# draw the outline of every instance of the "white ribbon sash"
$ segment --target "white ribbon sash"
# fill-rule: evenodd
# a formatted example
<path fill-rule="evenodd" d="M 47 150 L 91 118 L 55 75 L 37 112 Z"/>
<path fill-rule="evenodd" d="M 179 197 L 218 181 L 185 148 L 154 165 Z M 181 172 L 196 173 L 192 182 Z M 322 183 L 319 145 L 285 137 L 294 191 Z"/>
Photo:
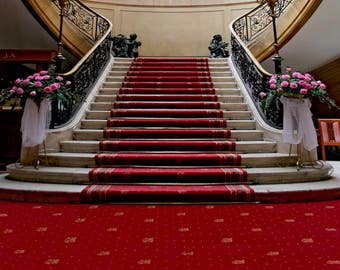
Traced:
<path fill-rule="evenodd" d="M 41 144 L 45 140 L 46 136 L 46 130 L 49 128 L 50 120 L 51 105 L 49 100 L 45 99 L 42 100 L 39 108 L 37 105 L 31 98 L 28 98 L 25 103 L 23 115 L 21 121 L 22 142 L 22 146 L 27 147 L 32 147 Z"/>
<path fill-rule="evenodd" d="M 283 120 L 283 142 L 291 144 L 302 144 L 306 150 L 310 151 L 318 146 L 317 136 L 315 128 L 312 119 L 312 114 L 310 110 L 311 106 L 311 103 L 309 99 L 297 99 L 291 98 L 281 97 L 281 101 L 283 104 L 284 115 Z"/>

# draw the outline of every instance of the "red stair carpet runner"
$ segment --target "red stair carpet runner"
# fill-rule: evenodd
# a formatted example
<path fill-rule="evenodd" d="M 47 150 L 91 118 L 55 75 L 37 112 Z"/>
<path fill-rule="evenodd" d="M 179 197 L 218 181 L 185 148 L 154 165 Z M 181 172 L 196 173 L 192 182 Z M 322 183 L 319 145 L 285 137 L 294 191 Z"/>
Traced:
<path fill-rule="evenodd" d="M 83 197 L 85 201 L 108 201 L 123 197 L 137 200 L 146 199 L 148 195 L 153 194 L 151 201 L 158 200 L 178 199 L 183 200 L 252 201 L 253 190 L 247 184 L 247 172 L 242 169 L 241 156 L 235 152 L 236 142 L 231 139 L 231 132 L 227 127 L 227 122 L 220 107 L 210 74 L 208 59 L 204 58 L 137 58 L 132 63 L 123 82 L 107 123 L 107 127 L 103 132 L 103 139 L 100 143 L 100 152 L 95 157 L 96 167 L 89 172 L 90 181 L 94 184 L 83 191 Z"/>

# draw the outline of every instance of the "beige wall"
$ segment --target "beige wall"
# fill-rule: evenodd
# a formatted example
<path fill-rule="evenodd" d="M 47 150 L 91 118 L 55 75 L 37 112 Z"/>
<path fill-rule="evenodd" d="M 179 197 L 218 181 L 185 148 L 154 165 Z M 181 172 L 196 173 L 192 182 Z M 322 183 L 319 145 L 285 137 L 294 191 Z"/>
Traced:
<path fill-rule="evenodd" d="M 219 0 L 213 0 L 214 4 L 208 5 L 206 0 L 204 5 L 171 6 L 148 4 L 146 0 L 144 5 L 141 4 L 143 1 L 139 1 L 139 5 L 118 4 L 112 3 L 118 1 L 96 0 L 84 1 L 87 5 L 100 13 L 113 23 L 114 35 L 121 33 L 126 35 L 137 33 L 138 39 L 143 43 L 139 50 L 140 56 L 209 56 L 208 46 L 214 34 L 221 34 L 229 43 L 229 36 L 228 26 L 231 21 L 244 13 L 249 11 L 256 5 L 255 1 L 246 0 L 242 1 L 230 0 L 224 0 L 223 2 L 228 4 L 216 4 Z M 163 3 L 170 2 L 164 0 Z"/>

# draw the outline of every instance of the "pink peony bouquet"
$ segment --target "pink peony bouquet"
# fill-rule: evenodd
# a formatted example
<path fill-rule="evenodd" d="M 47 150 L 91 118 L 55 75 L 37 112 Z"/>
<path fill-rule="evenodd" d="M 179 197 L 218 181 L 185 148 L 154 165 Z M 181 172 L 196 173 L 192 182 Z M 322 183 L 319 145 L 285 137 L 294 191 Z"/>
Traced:
<path fill-rule="evenodd" d="M 30 98 L 39 106 L 42 100 L 46 98 L 52 101 L 56 99 L 65 104 L 69 94 L 71 82 L 69 81 L 65 81 L 63 77 L 59 75 L 51 74 L 48 70 L 43 70 L 34 74 L 23 78 L 19 78 L 15 80 L 13 87 L 5 90 L 1 94 L 0 99 L 0 103 L 2 103 L 12 99 L 19 100 L 23 102 L 28 98 Z"/>
<path fill-rule="evenodd" d="M 262 106 L 265 110 L 273 106 L 273 104 L 278 102 L 279 98 L 282 96 L 296 98 L 306 98 L 313 97 L 317 98 L 321 102 L 326 102 L 330 107 L 334 107 L 339 108 L 335 103 L 335 101 L 329 97 L 326 90 L 327 88 L 325 84 L 318 80 L 317 81 L 308 73 L 293 72 L 291 68 L 287 67 L 284 74 L 272 75 L 268 82 L 269 90 L 268 92 L 260 92 L 259 96 L 262 101 Z"/>

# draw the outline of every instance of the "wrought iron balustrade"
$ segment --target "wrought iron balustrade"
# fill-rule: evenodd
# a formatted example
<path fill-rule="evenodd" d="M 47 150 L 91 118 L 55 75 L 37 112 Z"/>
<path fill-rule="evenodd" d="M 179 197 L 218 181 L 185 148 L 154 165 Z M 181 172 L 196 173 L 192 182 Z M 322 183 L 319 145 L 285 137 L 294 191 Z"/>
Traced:
<path fill-rule="evenodd" d="M 110 26 L 110 23 L 104 18 L 94 11 L 83 4 L 78 0 L 67 0 L 64 10 L 64 15 L 66 19 L 70 22 L 82 33 L 88 38 L 94 42 L 100 38 L 106 33 Z M 59 0 L 51 0 L 59 10 L 60 9 Z"/>
<path fill-rule="evenodd" d="M 68 0 L 65 9 L 65 18 L 71 22 L 75 27 L 93 41 L 93 47 L 75 66 L 72 70 L 62 75 L 73 83 L 71 85 L 72 89 L 67 104 L 62 104 L 56 101 L 52 104 L 52 115 L 51 128 L 56 128 L 61 126 L 70 121 L 77 111 L 88 94 L 90 90 L 100 75 L 103 69 L 110 59 L 111 49 L 111 34 L 112 26 L 110 22 L 92 10 L 87 7 L 78 0 Z M 55 5 L 59 8 L 59 4 L 57 0 L 52 0 Z"/>
<path fill-rule="evenodd" d="M 257 35 L 266 29 L 271 22 L 270 9 L 267 4 L 262 4 L 253 10 L 233 22 L 231 26 L 231 48 L 232 54 L 231 58 L 236 68 L 238 73 L 242 80 L 258 111 L 264 120 L 271 126 L 281 129 L 282 127 L 282 118 L 283 112 L 281 104 L 275 104 L 275 106 L 266 111 L 264 111 L 261 105 L 261 101 L 259 96 L 260 92 L 269 92 L 268 81 L 272 74 L 271 74 L 264 70 L 260 64 L 255 58 L 247 47 L 247 43 L 256 38 Z M 277 0 L 275 6 L 275 16 L 279 16 L 293 0 Z"/>
<path fill-rule="evenodd" d="M 267 27 L 272 21 L 271 15 L 271 10 L 267 4 L 262 4 L 257 7 L 253 10 L 236 20 L 233 24 L 233 28 L 235 32 L 245 44 L 255 39 L 257 35 L 264 31 Z M 279 17 L 282 13 L 289 5 L 294 0 L 276 0 L 275 5 L 274 12 L 276 17 Z"/>

